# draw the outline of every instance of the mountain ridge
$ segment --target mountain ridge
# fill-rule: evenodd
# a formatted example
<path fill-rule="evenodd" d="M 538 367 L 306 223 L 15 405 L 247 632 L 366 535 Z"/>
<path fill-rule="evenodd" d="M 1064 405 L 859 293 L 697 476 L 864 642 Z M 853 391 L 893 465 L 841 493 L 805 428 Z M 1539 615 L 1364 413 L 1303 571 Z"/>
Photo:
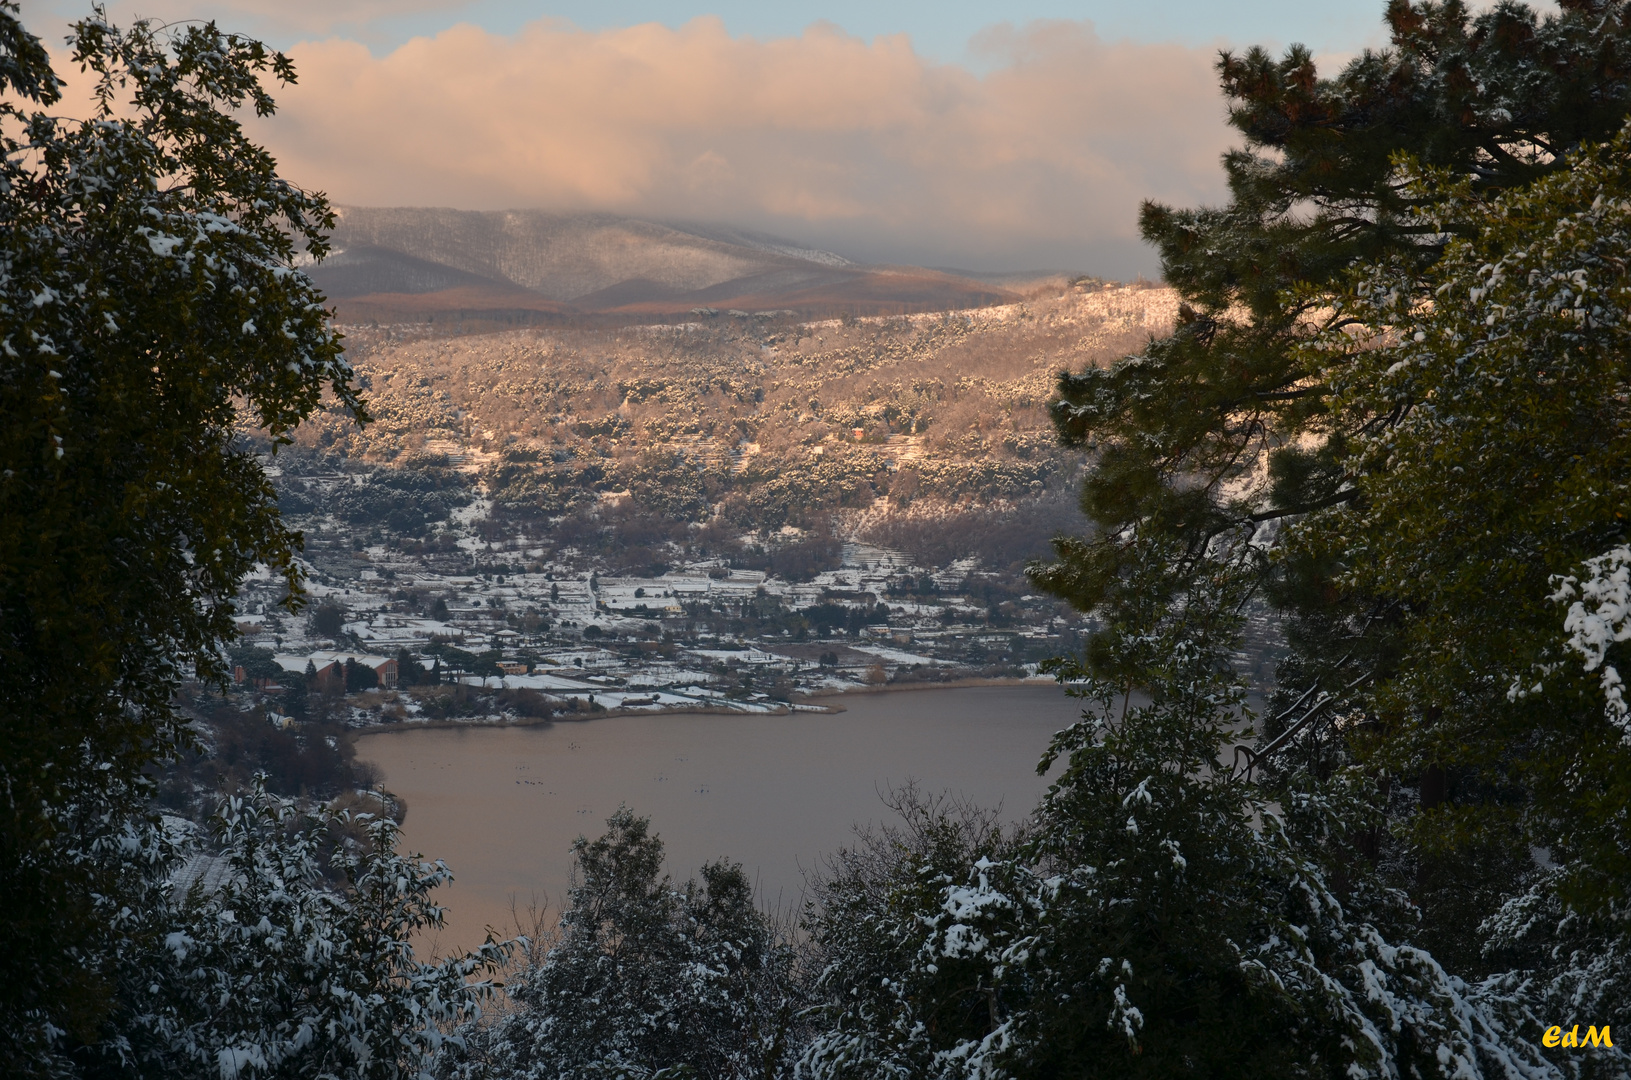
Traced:
<path fill-rule="evenodd" d="M 1053 272 L 976 277 L 941 268 L 856 264 L 838 254 L 752 230 L 717 224 L 660 222 L 605 213 L 557 213 L 537 210 L 465 211 L 446 208 L 340 206 L 331 257 L 307 270 L 334 304 L 341 322 L 416 322 L 463 317 L 513 322 L 545 321 L 579 315 L 611 315 L 643 319 L 684 314 L 696 308 L 868 315 L 975 308 L 1013 302 L 1021 292 L 996 281 L 1000 277 L 1022 282 L 1053 276 Z"/>

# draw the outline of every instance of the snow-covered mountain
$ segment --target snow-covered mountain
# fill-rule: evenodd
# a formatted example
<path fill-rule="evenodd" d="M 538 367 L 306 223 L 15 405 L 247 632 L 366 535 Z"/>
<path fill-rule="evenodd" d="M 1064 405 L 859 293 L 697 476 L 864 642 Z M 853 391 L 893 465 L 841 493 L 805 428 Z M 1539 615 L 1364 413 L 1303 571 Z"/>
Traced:
<path fill-rule="evenodd" d="M 606 214 L 564 214 L 530 210 L 481 212 L 434 208 L 341 208 L 331 257 L 309 271 L 337 305 L 344 321 L 403 321 L 446 313 L 498 316 L 604 313 L 659 315 L 702 307 L 866 314 L 976 307 L 1013 299 L 1009 290 L 945 270 L 857 265 L 839 255 L 777 237 L 727 226 L 654 222 Z"/>

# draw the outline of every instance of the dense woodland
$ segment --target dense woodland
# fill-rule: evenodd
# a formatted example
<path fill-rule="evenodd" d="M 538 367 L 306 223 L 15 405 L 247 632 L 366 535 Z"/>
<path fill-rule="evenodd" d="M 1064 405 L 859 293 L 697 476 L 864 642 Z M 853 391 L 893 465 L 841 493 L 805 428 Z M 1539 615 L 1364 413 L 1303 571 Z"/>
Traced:
<path fill-rule="evenodd" d="M 233 114 L 274 111 L 266 85 L 294 78 L 287 58 L 209 25 L 76 23 L 72 61 L 102 89 L 101 112 L 83 123 L 51 118 L 61 92 L 47 52 L 0 0 L 0 742 L 0 1058 L 18 1075 L 274 1077 L 1579 1077 L 1631 1077 L 1631 958 L 1631 714 L 1620 672 L 1631 631 L 1631 367 L 1631 6 L 1621 0 L 1561 0 L 1558 11 L 1390 0 L 1390 45 L 1321 76 L 1307 52 L 1223 54 L 1217 68 L 1241 146 L 1225 158 L 1229 202 L 1199 210 L 1146 205 L 1141 223 L 1181 301 L 1175 330 L 1122 359 L 1063 372 L 1047 408 L 1060 443 L 1045 458 L 1082 463 L 1081 525 L 1028 567 L 1033 583 L 1096 617 L 1099 633 L 1052 666 L 1085 710 L 1038 758 L 1065 768 L 1023 825 L 914 791 L 897 801 L 897 821 L 833 855 L 792 925 L 759 911 L 740 866 L 713 863 L 682 884 L 663 875 L 660 825 L 626 809 L 575 847 L 577 880 L 560 914 L 467 956 L 425 959 L 411 942 L 443 917 L 433 897 L 448 868 L 401 850 L 393 808 L 336 742 L 284 740 L 219 719 L 206 739 L 184 720 L 182 687 L 223 683 L 237 582 L 258 562 L 280 571 L 299 606 L 298 548 L 245 424 L 277 446 L 372 419 L 372 399 L 295 256 L 322 257 L 333 216 L 322 198 L 285 183 Z M 1232 663 L 1247 613 L 1268 606 L 1285 637 L 1266 710 Z M 572 494 L 517 438 L 515 503 L 534 524 L 572 521 Z M 221 785 L 206 828 L 175 814 L 178 771 Z M 573 469 L 607 432 L 533 431 Z M 421 507 L 460 497 L 427 480 Z"/>

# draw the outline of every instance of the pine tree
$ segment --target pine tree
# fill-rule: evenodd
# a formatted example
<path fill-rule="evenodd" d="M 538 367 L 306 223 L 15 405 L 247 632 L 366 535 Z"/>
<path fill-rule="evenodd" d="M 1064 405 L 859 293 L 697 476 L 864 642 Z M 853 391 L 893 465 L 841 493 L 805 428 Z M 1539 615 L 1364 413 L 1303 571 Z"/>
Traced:
<path fill-rule="evenodd" d="M 1561 192 L 1584 147 L 1614 137 L 1631 108 L 1631 6 L 1617 0 L 1571 0 L 1547 17 L 1509 2 L 1473 17 L 1465 4 L 1388 3 L 1391 48 L 1359 56 L 1333 78 L 1321 78 L 1306 50 L 1223 56 L 1218 69 L 1245 147 L 1224 158 L 1232 198 L 1223 208 L 1180 211 L 1147 204 L 1141 225 L 1184 301 L 1175 333 L 1111 368 L 1061 376 L 1054 417 L 1062 438 L 1093 453 L 1081 504 L 1096 525 L 1093 536 L 1059 541 L 1059 561 L 1033 570 L 1038 584 L 1099 616 L 1105 628 L 1085 655 L 1094 675 L 1136 686 L 1143 662 L 1123 639 L 1156 608 L 1184 609 L 1197 582 L 1228 575 L 1250 586 L 1243 604 L 1270 603 L 1281 614 L 1289 648 L 1257 743 L 1240 751 L 1254 778 L 1278 784 L 1326 780 L 1359 759 L 1384 781 L 1376 794 L 1409 838 L 1401 847 L 1388 829 L 1353 831 L 1352 849 L 1387 867 L 1429 913 L 1424 938 L 1468 975 L 1500 970 L 1500 958 L 1484 955 L 1477 928 L 1537 873 L 1528 850 L 1622 813 L 1624 804 L 1575 787 L 1570 740 L 1593 729 L 1577 700 L 1506 701 L 1514 677 L 1558 644 L 1545 579 L 1603 551 L 1619 530 L 1611 472 L 1621 434 L 1606 385 L 1570 403 L 1548 387 L 1543 366 L 1496 411 L 1463 383 L 1386 401 L 1362 387 L 1399 333 L 1408 352 L 1417 316 L 1462 309 L 1479 283 L 1442 277 L 1439 264 L 1466 249 L 1495 264 L 1530 231 L 1565 227 L 1569 210 L 1491 226 L 1531 189 Z M 1378 501 L 1395 431 L 1413 430 L 1437 417 L 1391 508 Z M 1561 340 L 1505 322 L 1512 352 L 1535 363 Z M 1594 473 L 1548 488 L 1567 460 L 1545 448 L 1577 439 Z M 1484 483 L 1474 471 L 1473 435 L 1501 449 L 1500 483 Z M 1453 371 L 1466 336 L 1442 344 L 1438 372 Z M 1600 883 L 1621 874 L 1607 844 L 1598 841 Z M 1538 516 L 1555 509 L 1565 516 L 1543 527 Z"/>
<path fill-rule="evenodd" d="M 1408 900 L 1360 864 L 1336 876 L 1348 829 L 1377 820 L 1373 782 L 1357 769 L 1320 788 L 1291 792 L 1279 806 L 1218 763 L 1243 713 L 1244 689 L 1221 662 L 1228 626 L 1194 637 L 1180 621 L 1168 621 L 1122 639 L 1123 648 L 1143 647 L 1148 704 L 1138 704 L 1117 684 L 1087 678 L 1078 688 L 1090 704 L 1083 722 L 1059 734 L 1042 764 L 1064 757 L 1067 765 L 1025 830 L 1005 837 L 990 819 L 909 804 L 906 830 L 839 857 L 811 923 L 821 957 L 825 1024 L 800 1059 L 803 1072 L 830 1080 L 883 1076 L 958 1078 L 1033 1077 L 1537 1077 L 1549 1075 L 1522 1004 L 1468 986 L 1406 940 L 1415 920 Z"/>
<path fill-rule="evenodd" d="M 1362 270 L 1338 303 L 1354 325 L 1307 342 L 1306 349 L 1345 357 L 1332 413 L 1363 429 L 1346 456 L 1358 500 L 1312 515 L 1289 531 L 1288 546 L 1297 556 L 1342 567 L 1338 584 L 1408 611 L 1398 630 L 1401 662 L 1370 700 L 1380 730 L 1354 741 L 1369 766 L 1404 775 L 1426 760 L 1440 768 L 1446 790 L 1412 822 L 1425 859 L 1444 860 L 1446 850 L 1479 842 L 1520 852 L 1523 871 L 1491 927 L 1512 962 L 1549 974 L 1537 987 L 1603 965 L 1569 991 L 1617 1015 L 1631 1005 L 1621 957 L 1631 953 L 1626 914 L 1631 896 L 1631 729 L 1615 665 L 1623 664 L 1627 507 L 1631 499 L 1630 294 L 1623 257 L 1631 236 L 1631 131 L 1629 126 L 1609 143 L 1576 151 L 1565 170 L 1492 199 L 1477 198 L 1463 177 L 1426 171 L 1409 188 L 1435 209 L 1424 220 L 1461 235 L 1424 275 L 1391 260 Z M 1540 873 L 1527 855 L 1543 848 L 1554 868 Z M 1431 289 L 1431 305 L 1406 300 L 1421 285 Z"/>
<path fill-rule="evenodd" d="M 1313 326 L 1346 324 L 1329 307 L 1349 268 L 1390 257 L 1420 271 L 1440 255 L 1448 234 L 1414 213 L 1424 194 L 1407 186 L 1397 155 L 1466 176 L 1473 194 L 1503 190 L 1565 167 L 1568 149 L 1615 134 L 1631 103 L 1631 19 L 1623 0 L 1571 0 L 1560 15 L 1540 19 L 1523 5 L 1505 4 L 1474 19 L 1460 2 L 1419 5 L 1391 0 L 1386 11 L 1394 47 L 1362 54 L 1333 79 L 1321 79 L 1307 50 L 1295 46 L 1278 62 L 1260 50 L 1223 57 L 1218 66 L 1232 122 L 1247 142 L 1223 160 L 1232 200 L 1223 208 L 1182 210 L 1146 203 L 1140 229 L 1161 253 L 1164 277 L 1184 296 L 1178 332 L 1125 363 L 1062 376 L 1053 417 L 1064 441 L 1092 449 L 1096 462 L 1083 490 L 1083 508 L 1098 527 L 1096 540 L 1068 542 L 1038 579 L 1082 608 L 1115 612 L 1124 597 L 1117 584 L 1125 568 L 1157 548 L 1178 581 L 1204 561 L 1210 540 L 1355 497 L 1337 461 L 1351 432 L 1332 422 L 1328 406 L 1334 359 L 1297 348 Z"/>

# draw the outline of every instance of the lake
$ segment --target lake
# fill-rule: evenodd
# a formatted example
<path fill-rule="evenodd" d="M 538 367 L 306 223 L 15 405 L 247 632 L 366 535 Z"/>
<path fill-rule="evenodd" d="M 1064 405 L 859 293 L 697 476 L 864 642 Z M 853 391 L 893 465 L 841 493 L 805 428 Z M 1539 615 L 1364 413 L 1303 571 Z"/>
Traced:
<path fill-rule="evenodd" d="M 881 794 L 914 779 L 925 792 L 949 791 L 986 807 L 1000 804 L 1011 821 L 1028 814 L 1047 785 L 1034 769 L 1052 734 L 1080 717 L 1080 705 L 1051 683 L 852 694 L 826 700 L 846 711 L 773 717 L 738 715 L 622 715 L 542 726 L 403 729 L 359 735 L 358 756 L 379 766 L 387 788 L 405 800 L 404 848 L 447 861 L 457 880 L 432 895 L 449 909 L 448 926 L 428 945 L 442 952 L 478 945 L 488 924 L 512 933 L 511 907 L 546 899 L 557 913 L 568 881 L 571 842 L 578 836 L 598 837 L 620 803 L 647 817 L 666 844 L 669 873 L 683 881 L 704 862 L 726 856 L 744 864 L 767 906 L 799 904 L 806 872 L 851 839 L 853 825 L 890 819 Z"/>

